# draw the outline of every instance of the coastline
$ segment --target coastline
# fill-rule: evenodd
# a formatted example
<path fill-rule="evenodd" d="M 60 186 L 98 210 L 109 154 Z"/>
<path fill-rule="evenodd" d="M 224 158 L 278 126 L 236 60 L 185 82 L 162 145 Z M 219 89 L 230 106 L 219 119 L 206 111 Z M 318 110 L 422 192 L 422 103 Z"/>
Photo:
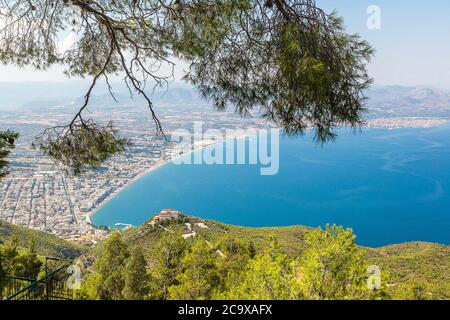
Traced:
<path fill-rule="evenodd" d="M 157 161 L 144 171 L 140 172 L 134 177 L 127 182 L 127 183 L 108 195 L 96 208 L 87 213 L 87 221 L 92 227 L 97 228 L 96 224 L 92 222 L 93 216 L 111 200 L 117 195 L 129 186 L 153 171 L 178 159 L 189 156 L 198 151 L 206 148 L 211 145 L 223 143 L 230 139 L 234 139 L 238 140 L 247 138 L 252 135 L 243 133 L 235 136 L 229 137 L 225 139 L 219 141 L 213 140 L 203 140 L 202 143 L 197 145 L 194 143 L 193 148 L 190 152 L 174 157 L 167 159 L 161 159 Z"/>
<path fill-rule="evenodd" d="M 430 128 L 446 124 L 450 122 L 450 118 L 432 117 L 391 117 L 387 118 L 378 118 L 370 119 L 366 121 L 365 128 L 390 129 L 413 128 Z"/>
<path fill-rule="evenodd" d="M 148 168 L 145 170 L 139 173 L 124 185 L 117 189 L 113 192 L 108 195 L 96 208 L 90 211 L 87 215 L 87 219 L 88 223 L 94 227 L 96 227 L 96 225 L 92 222 L 92 218 L 97 212 L 99 210 L 118 194 L 126 188 L 135 182 L 149 173 L 163 166 L 171 161 L 172 161 L 172 159 L 168 160 L 164 160 L 162 159 L 157 161 Z"/>
<path fill-rule="evenodd" d="M 136 174 L 137 175 L 122 186 L 111 193 L 94 209 L 87 213 L 86 217 L 87 221 L 92 227 L 97 228 L 96 224 L 92 222 L 92 217 L 112 199 L 126 188 L 134 183 L 138 180 L 157 169 L 178 159 L 189 156 L 198 151 L 206 148 L 211 145 L 223 143 L 231 139 L 236 140 L 248 138 L 255 133 L 250 128 L 247 133 L 243 132 L 239 134 L 220 140 L 204 140 L 195 142 L 192 149 L 188 153 L 166 159 L 161 159 L 157 161 L 145 170 Z M 393 129 L 416 128 L 429 128 L 449 123 L 450 119 L 442 118 L 432 118 L 414 117 L 402 118 L 379 118 L 369 120 L 364 128 L 371 129 Z M 401 123 L 399 126 L 399 120 Z"/>

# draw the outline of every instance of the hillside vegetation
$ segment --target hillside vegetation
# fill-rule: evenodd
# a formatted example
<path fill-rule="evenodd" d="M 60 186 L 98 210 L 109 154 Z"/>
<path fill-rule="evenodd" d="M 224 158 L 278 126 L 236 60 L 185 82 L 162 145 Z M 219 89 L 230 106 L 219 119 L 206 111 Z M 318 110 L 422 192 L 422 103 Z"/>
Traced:
<path fill-rule="evenodd" d="M 314 263 L 322 263 L 316 256 L 331 257 L 337 261 L 344 255 L 352 251 L 353 236 L 342 229 L 331 228 L 319 233 L 314 229 L 302 226 L 259 228 L 251 228 L 227 225 L 219 222 L 181 215 L 178 219 L 171 219 L 157 222 L 153 219 L 142 225 L 122 232 L 121 236 L 124 242 L 130 249 L 139 248 L 145 261 L 145 267 L 149 272 L 149 277 L 157 283 L 161 265 L 161 254 L 170 242 L 170 257 L 174 252 L 172 246 L 179 246 L 180 253 L 173 263 L 179 265 L 172 272 L 172 289 L 163 288 L 158 299 L 171 298 L 191 298 L 182 294 L 182 289 L 189 292 L 191 278 L 195 276 L 191 268 L 203 268 L 201 273 L 214 269 L 220 273 L 221 264 L 231 263 L 227 268 L 236 268 L 236 273 L 246 270 L 254 270 L 249 275 L 258 273 L 258 262 L 268 269 L 280 270 L 285 267 L 290 270 L 295 270 L 294 263 L 312 263 L 310 270 L 314 270 Z M 413 242 L 372 249 L 356 246 L 355 252 L 348 257 L 352 262 L 351 271 L 356 265 L 364 274 L 367 266 L 376 265 L 381 271 L 381 288 L 375 295 L 358 292 L 355 296 L 334 290 L 334 298 L 353 298 L 422 299 L 450 299 L 450 247 L 431 243 Z M 241 288 L 241 295 L 229 296 L 230 292 L 239 290 L 233 287 L 227 292 L 226 287 L 230 281 L 244 281 L 238 275 L 210 275 L 213 285 L 204 283 L 206 287 L 211 286 L 210 292 L 192 298 L 254 298 L 248 288 Z M 81 257 L 86 269 L 96 274 L 95 264 L 106 252 L 103 243 Z M 286 297 L 304 297 L 305 288 L 297 289 L 304 293 L 291 293 Z M 225 284 L 221 284 L 222 294 L 215 291 L 222 277 L 226 277 Z M 226 259 L 235 254 L 234 260 L 243 259 L 240 266 Z M 205 259 L 207 265 L 198 266 L 192 259 Z M 174 234 L 181 234 L 185 239 L 179 243 L 173 239 Z M 246 279 L 250 287 L 255 286 L 256 279 Z M 205 249 L 200 242 L 208 244 Z M 308 298 L 320 297 L 312 294 Z M 264 277 L 270 276 L 262 272 Z M 215 266 L 219 260 L 219 267 Z M 313 273 L 312 277 L 318 276 Z"/>
<path fill-rule="evenodd" d="M 388 282 L 387 287 L 392 296 L 399 299 L 410 298 L 417 296 L 424 298 L 446 299 L 450 299 L 450 246 L 423 242 L 411 242 L 386 246 L 376 249 L 367 249 L 367 261 L 371 264 L 379 265 L 381 269 L 385 271 L 385 275 Z"/>
<path fill-rule="evenodd" d="M 85 248 L 82 246 L 62 239 L 45 232 L 10 224 L 0 220 L 0 245 L 14 239 L 18 242 L 18 246 L 22 248 L 28 248 L 31 242 L 34 242 L 36 252 L 39 256 L 43 256 L 59 258 L 75 258 L 84 252 Z"/>

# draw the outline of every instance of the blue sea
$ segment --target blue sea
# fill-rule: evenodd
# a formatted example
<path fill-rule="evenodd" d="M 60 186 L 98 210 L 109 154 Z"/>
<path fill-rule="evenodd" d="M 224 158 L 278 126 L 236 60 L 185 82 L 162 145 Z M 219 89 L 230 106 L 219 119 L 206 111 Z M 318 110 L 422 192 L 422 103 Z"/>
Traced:
<path fill-rule="evenodd" d="M 300 137 L 282 137 L 280 144 L 279 173 L 272 176 L 261 176 L 259 165 L 178 165 L 169 163 L 153 171 L 130 185 L 99 209 L 92 219 L 95 224 L 113 226 L 117 223 L 139 225 L 164 208 L 173 208 L 195 216 L 221 221 L 230 224 L 255 227 L 268 226 L 304 225 L 313 227 L 337 224 L 352 228 L 359 244 L 373 247 L 409 241 L 428 241 L 450 245 L 450 124 L 431 128 L 397 129 L 364 129 L 360 132 L 340 130 L 336 141 L 322 146 L 314 142 L 311 135 Z"/>

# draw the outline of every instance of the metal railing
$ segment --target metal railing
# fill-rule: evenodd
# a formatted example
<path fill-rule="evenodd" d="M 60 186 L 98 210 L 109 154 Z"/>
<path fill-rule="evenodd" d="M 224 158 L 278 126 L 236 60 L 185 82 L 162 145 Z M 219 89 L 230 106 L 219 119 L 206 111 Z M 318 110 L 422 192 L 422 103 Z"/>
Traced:
<path fill-rule="evenodd" d="M 67 272 L 67 267 L 71 264 L 70 261 L 53 258 L 46 258 L 45 265 L 45 275 L 37 280 L 33 280 L 15 277 L 9 277 L 11 285 L 8 285 L 6 292 L 6 300 L 71 300 L 73 297 L 73 290 L 67 286 L 67 281 L 70 276 Z"/>
<path fill-rule="evenodd" d="M 29 279 L 27 278 L 17 277 L 7 276 L 5 279 L 5 288 L 0 296 L 0 300 L 3 296 L 3 298 L 12 296 L 18 292 L 29 286 L 31 284 L 37 280 L 33 279 Z"/>

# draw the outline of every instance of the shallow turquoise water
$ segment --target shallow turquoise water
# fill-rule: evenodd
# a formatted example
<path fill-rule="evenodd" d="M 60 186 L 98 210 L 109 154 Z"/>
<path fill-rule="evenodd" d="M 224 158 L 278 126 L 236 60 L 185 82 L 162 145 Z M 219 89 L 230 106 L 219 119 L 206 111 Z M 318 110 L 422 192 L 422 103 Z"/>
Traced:
<path fill-rule="evenodd" d="M 376 246 L 407 241 L 427 241 L 450 244 L 450 146 L 450 126 L 446 125 L 428 129 L 364 129 L 362 133 L 340 132 L 337 141 L 321 147 L 315 144 L 309 136 L 294 138 L 283 138 L 280 145 L 280 170 L 276 176 L 260 176 L 260 166 L 250 165 L 175 165 L 171 163 L 163 166 L 130 185 L 100 209 L 93 218 L 94 224 L 114 226 L 117 222 L 139 225 L 164 208 L 174 208 L 192 215 L 243 226 L 281 226 L 298 224 L 312 226 L 322 226 L 334 223 L 352 228 L 357 235 L 357 242 L 362 245 Z"/>

